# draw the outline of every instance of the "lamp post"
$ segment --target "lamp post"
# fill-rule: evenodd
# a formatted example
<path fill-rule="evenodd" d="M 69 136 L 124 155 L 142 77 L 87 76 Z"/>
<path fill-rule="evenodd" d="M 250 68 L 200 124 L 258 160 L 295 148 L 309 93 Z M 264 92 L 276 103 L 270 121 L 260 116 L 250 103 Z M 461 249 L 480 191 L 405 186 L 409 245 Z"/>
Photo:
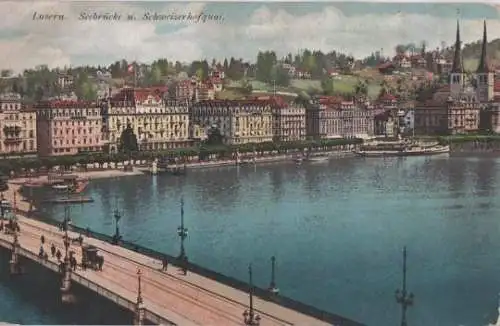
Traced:
<path fill-rule="evenodd" d="M 65 249 L 65 253 L 64 262 L 65 266 L 69 266 L 69 253 L 70 241 L 69 239 L 68 230 L 66 226 L 65 230 L 63 242 Z"/>
<path fill-rule="evenodd" d="M 402 309 L 401 326 L 407 326 L 406 314 L 408 307 L 413 306 L 414 297 L 413 293 L 408 293 L 406 287 L 406 264 L 407 256 L 406 245 L 403 249 L 403 274 L 402 289 L 397 289 L 395 295 L 397 303 L 401 305 Z"/>
<path fill-rule="evenodd" d="M 177 233 L 180 238 L 180 244 L 181 244 L 179 257 L 178 258 L 182 261 L 188 260 L 187 259 L 187 257 L 185 253 L 184 242 L 184 241 L 188 234 L 188 230 L 184 225 L 184 201 L 182 197 L 181 200 L 181 225 L 177 228 Z"/>
<path fill-rule="evenodd" d="M 5 198 L 3 194 L 3 192 L 0 196 L 0 212 L 2 216 L 2 221 L 5 217 L 5 213 L 9 210 L 9 203 Z"/>
<path fill-rule="evenodd" d="M 277 295 L 279 293 L 279 289 L 276 287 L 275 278 L 275 266 L 276 260 L 275 256 L 272 256 L 271 259 L 272 266 L 271 273 L 271 280 L 270 285 L 268 290 L 273 294 Z"/>
<path fill-rule="evenodd" d="M 119 230 L 119 220 L 121 219 L 121 215 L 120 212 L 116 209 L 114 212 L 114 217 L 116 225 L 114 237 L 113 235 L 113 242 L 114 244 L 118 244 L 118 243 L 121 238 L 121 236 Z"/>
<path fill-rule="evenodd" d="M 143 302 L 142 293 L 141 282 L 142 276 L 142 272 L 139 268 L 137 271 L 138 284 L 137 301 L 136 301 L 138 305 L 142 304 Z"/>
<path fill-rule="evenodd" d="M 261 317 L 257 314 L 254 312 L 253 303 L 253 289 L 252 270 L 252 266 L 250 263 L 248 268 L 249 278 L 249 309 L 244 311 L 243 316 L 245 325 L 257 326 L 261 324 L 260 323 Z"/>
<path fill-rule="evenodd" d="M 144 323 L 144 303 L 143 303 L 141 283 L 142 273 L 140 269 L 138 269 L 137 272 L 138 284 L 137 299 L 136 303 L 134 321 L 134 325 L 143 325 Z"/>

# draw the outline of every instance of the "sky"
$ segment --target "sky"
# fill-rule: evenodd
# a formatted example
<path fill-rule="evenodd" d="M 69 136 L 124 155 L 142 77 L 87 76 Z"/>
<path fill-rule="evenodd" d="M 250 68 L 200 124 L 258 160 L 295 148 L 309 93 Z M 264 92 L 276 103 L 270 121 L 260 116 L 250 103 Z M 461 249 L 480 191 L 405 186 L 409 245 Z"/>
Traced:
<path fill-rule="evenodd" d="M 97 65 L 106 65 L 123 58 L 147 63 L 159 58 L 184 62 L 203 59 L 212 60 L 232 57 L 255 61 L 257 52 L 261 50 L 275 50 L 280 57 L 289 52 L 294 54 L 305 48 L 327 52 L 337 50 L 347 53 L 359 58 L 381 49 L 384 55 L 393 55 L 396 44 L 426 41 L 431 48 L 439 46 L 443 41 L 451 45 L 454 41 L 457 17 L 460 17 L 463 42 L 478 41 L 482 35 L 482 20 L 487 19 L 489 40 L 500 38 L 500 7 L 492 4 L 439 3 L 391 3 L 259 2 L 247 2 L 243 3 L 227 2 L 118 2 L 81 1 L 77 2 L 61 1 L 21 1 L 0 1 L 0 11 L 3 17 L 0 21 L 0 69 L 11 69 L 17 72 L 43 64 L 53 67 L 75 66 L 84 64 Z M 119 21 L 86 21 L 78 19 L 82 13 L 116 13 L 122 16 Z M 63 14 L 65 19 L 52 21 L 33 19 L 34 13 L 41 14 Z M 169 20 L 155 21 L 142 20 L 146 12 L 172 16 Z M 194 18 L 173 20 L 173 16 L 189 14 Z M 134 15 L 135 21 L 127 20 L 128 15 Z"/>

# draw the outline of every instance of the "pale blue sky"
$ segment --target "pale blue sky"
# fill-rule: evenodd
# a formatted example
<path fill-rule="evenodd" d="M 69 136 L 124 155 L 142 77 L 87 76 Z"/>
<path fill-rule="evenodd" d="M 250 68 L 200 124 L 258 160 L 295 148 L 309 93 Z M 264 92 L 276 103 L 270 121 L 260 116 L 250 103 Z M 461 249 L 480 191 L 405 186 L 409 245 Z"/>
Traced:
<path fill-rule="evenodd" d="M 382 3 L 315 3 L 311 2 L 277 3 L 256 2 L 250 3 L 227 3 L 95 2 L 47 2 L 41 1 L 0 2 L 0 11 L 8 14 L 0 23 L 0 66 L 17 70 L 39 64 L 47 64 L 51 66 L 88 64 L 107 64 L 122 58 L 147 62 L 159 57 L 165 57 L 171 60 L 189 61 L 199 59 L 234 57 L 254 60 L 258 50 L 276 50 L 280 56 L 304 48 L 318 49 L 324 51 L 339 50 L 361 57 L 381 49 L 386 54 L 392 54 L 395 44 L 426 41 L 433 47 L 437 46 L 443 41 L 449 44 L 453 41 L 458 8 L 460 12 L 463 37 L 465 41 L 475 41 L 481 37 L 483 18 L 488 21 L 490 39 L 500 37 L 499 10 L 495 6 L 484 4 Z M 147 22 L 139 20 L 135 22 L 80 22 L 77 18 L 82 11 L 133 13 L 140 18 L 146 10 L 165 14 L 174 13 L 205 13 L 224 16 L 224 21 L 205 23 L 183 22 Z M 41 22 L 32 20 L 34 11 L 45 14 L 58 13 L 66 15 L 63 22 Z"/>

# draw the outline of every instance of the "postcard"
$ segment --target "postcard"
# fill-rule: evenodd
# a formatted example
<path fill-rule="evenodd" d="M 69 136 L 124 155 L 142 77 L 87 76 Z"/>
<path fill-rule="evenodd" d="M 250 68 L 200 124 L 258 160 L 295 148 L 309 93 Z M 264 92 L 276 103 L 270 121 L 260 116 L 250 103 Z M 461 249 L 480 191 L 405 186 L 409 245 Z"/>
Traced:
<path fill-rule="evenodd" d="M 19 324 L 322 325 L 398 325 L 455 326 L 500 325 L 500 201 L 500 43 L 499 6 L 490 3 L 322 2 L 290 2 L 36 1 L 0 1 L 0 214 L 0 322 Z"/>

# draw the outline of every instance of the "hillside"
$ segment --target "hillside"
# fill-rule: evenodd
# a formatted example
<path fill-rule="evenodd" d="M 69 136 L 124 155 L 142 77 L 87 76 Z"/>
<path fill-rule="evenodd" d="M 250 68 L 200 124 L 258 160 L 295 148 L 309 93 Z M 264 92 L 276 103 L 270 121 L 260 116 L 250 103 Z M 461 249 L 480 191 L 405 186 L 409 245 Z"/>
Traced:
<path fill-rule="evenodd" d="M 463 55 L 464 65 L 466 70 L 475 70 L 477 67 L 481 52 L 481 41 L 478 40 L 477 42 L 465 44 L 463 48 Z M 500 67 L 500 39 L 495 39 L 488 43 L 488 57 L 490 65 L 494 67 Z"/>

